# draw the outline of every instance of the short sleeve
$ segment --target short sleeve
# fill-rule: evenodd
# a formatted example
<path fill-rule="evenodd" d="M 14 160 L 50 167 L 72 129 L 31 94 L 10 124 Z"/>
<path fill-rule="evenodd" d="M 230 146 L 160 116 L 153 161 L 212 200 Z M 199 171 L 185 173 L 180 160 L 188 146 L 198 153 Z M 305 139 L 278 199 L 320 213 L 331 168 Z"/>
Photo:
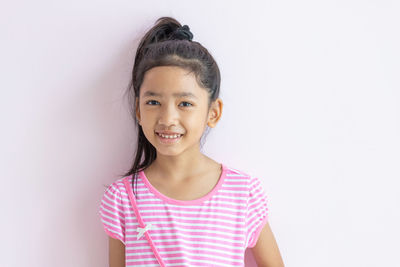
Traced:
<path fill-rule="evenodd" d="M 124 208 L 120 191 L 115 182 L 106 189 L 101 200 L 99 212 L 101 221 L 103 225 L 105 232 L 110 236 L 121 241 L 121 242 L 125 244 L 125 215 Z"/>
<path fill-rule="evenodd" d="M 248 248 L 252 248 L 256 245 L 259 235 L 261 231 L 267 222 L 268 218 L 267 196 L 265 190 L 262 185 L 261 181 L 256 177 L 250 177 L 249 182 L 249 192 L 247 205 L 246 224 L 247 234 L 246 243 Z"/>

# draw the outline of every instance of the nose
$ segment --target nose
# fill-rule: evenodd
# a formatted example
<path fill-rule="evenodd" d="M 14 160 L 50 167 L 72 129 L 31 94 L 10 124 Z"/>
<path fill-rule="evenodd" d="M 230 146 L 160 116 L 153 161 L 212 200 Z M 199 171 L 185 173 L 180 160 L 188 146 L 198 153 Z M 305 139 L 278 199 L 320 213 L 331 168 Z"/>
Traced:
<path fill-rule="evenodd" d="M 177 121 L 177 111 L 174 103 L 166 103 L 162 105 L 161 106 L 161 107 L 159 115 L 158 123 L 167 127 L 168 127 L 171 125 L 176 125 Z"/>

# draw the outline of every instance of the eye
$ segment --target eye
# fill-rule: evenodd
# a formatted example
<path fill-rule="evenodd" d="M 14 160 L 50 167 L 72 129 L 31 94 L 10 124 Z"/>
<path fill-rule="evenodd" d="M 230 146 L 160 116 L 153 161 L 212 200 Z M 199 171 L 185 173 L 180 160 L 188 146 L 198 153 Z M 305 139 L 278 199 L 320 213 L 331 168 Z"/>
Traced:
<path fill-rule="evenodd" d="M 180 104 L 184 103 L 189 105 L 183 105 L 186 107 L 193 106 L 191 103 L 184 101 L 180 103 Z"/>
<path fill-rule="evenodd" d="M 146 101 L 145 104 L 152 105 L 156 105 L 161 104 L 158 101 L 154 100 L 148 100 L 150 101 Z M 189 107 L 194 105 L 189 102 L 184 101 L 180 103 L 181 104 L 179 105 L 184 104 L 183 106 L 185 107 Z M 153 104 L 154 103 L 156 104 Z"/>
<path fill-rule="evenodd" d="M 158 101 L 154 100 L 150 100 L 144 103 L 146 103 L 147 104 L 151 102 L 155 102 L 160 103 Z M 151 105 L 153 104 L 148 104 Z"/>

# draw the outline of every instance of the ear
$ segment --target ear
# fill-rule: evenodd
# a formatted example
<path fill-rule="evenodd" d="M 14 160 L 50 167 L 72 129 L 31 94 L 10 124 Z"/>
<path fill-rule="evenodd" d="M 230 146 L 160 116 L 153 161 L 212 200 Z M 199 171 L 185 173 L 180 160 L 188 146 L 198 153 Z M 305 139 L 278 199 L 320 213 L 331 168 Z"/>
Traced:
<path fill-rule="evenodd" d="M 136 117 L 138 121 L 139 125 L 141 125 L 140 122 L 140 114 L 139 103 L 139 99 L 140 98 L 136 97 L 135 102 L 135 109 Z"/>
<path fill-rule="evenodd" d="M 211 104 L 211 106 L 209 112 L 207 124 L 209 127 L 214 128 L 219 120 L 220 120 L 222 114 L 223 104 L 222 99 L 218 98 Z"/>

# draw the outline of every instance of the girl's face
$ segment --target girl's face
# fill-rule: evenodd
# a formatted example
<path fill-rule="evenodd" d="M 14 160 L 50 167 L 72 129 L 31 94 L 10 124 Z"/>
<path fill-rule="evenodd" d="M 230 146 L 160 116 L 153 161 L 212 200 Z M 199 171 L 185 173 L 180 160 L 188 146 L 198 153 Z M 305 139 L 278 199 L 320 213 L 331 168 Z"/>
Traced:
<path fill-rule="evenodd" d="M 158 153 L 170 156 L 178 155 L 185 151 L 192 149 L 199 150 L 199 141 L 207 125 L 210 127 L 214 127 L 219 119 L 222 111 L 222 99 L 217 99 L 208 110 L 208 92 L 203 88 L 199 86 L 193 73 L 189 74 L 187 70 L 174 66 L 158 66 L 146 71 L 140 90 L 140 97 L 136 99 L 136 115 L 147 139 L 156 149 Z"/>

